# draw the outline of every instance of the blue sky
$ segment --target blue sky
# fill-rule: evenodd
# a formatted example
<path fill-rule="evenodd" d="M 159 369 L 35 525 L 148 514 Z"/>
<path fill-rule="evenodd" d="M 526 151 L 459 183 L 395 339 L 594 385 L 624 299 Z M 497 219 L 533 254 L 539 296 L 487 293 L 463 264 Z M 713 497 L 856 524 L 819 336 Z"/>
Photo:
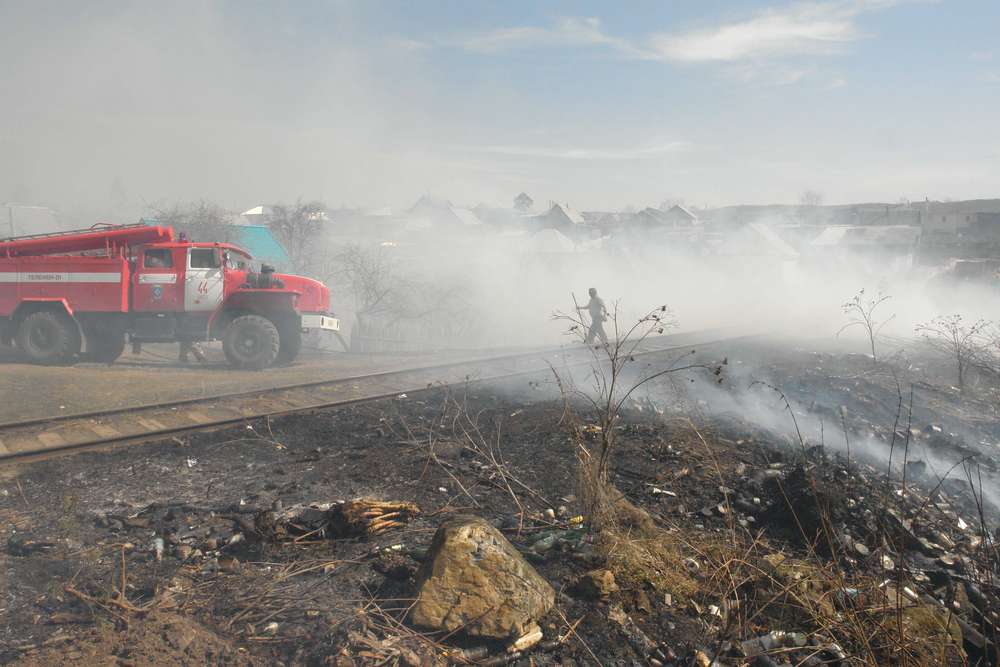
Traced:
<path fill-rule="evenodd" d="M 230 205 L 319 196 L 331 204 L 403 206 L 424 192 L 445 196 L 460 204 L 507 203 L 519 191 L 586 209 L 654 205 L 669 196 L 697 205 L 795 202 L 805 188 L 822 192 L 827 202 L 1000 196 L 1000 2 L 981 0 L 822 0 L 808 3 L 695 1 L 579 2 L 312 2 L 181 3 L 164 8 L 147 3 L 0 3 L 0 19 L 19 28 L 0 53 L 13 67 L 0 74 L 0 83 L 16 102 L 0 111 L 0 198 L 16 194 L 61 201 L 100 200 L 117 181 L 134 200 L 207 197 Z"/>

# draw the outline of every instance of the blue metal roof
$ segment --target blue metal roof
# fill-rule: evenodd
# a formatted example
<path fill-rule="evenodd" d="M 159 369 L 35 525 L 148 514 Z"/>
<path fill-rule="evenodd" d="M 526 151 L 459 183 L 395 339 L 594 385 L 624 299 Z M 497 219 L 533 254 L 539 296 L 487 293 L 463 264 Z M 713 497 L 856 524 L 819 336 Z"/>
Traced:
<path fill-rule="evenodd" d="M 269 228 L 264 226 L 253 226 L 241 225 L 233 227 L 237 237 L 235 244 L 245 248 L 256 259 L 272 264 L 286 264 L 289 260 L 287 252 L 274 236 Z"/>

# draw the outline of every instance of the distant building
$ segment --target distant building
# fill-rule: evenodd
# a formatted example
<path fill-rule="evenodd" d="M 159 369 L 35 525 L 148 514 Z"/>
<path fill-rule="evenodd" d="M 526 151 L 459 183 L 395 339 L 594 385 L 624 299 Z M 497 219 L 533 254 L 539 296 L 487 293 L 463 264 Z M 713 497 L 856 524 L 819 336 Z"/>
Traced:
<path fill-rule="evenodd" d="M 593 236 L 592 229 L 581 214 L 567 204 L 553 203 L 547 212 L 529 219 L 532 228 L 536 230 L 545 229 L 554 229 L 571 238 L 576 238 Z"/>
<path fill-rule="evenodd" d="M 974 200 L 959 202 L 927 202 L 923 205 L 922 218 L 923 233 L 919 252 L 920 262 L 926 264 L 943 264 L 955 259 L 1000 258 L 1000 200 Z"/>
<path fill-rule="evenodd" d="M 912 266 L 916 257 L 921 235 L 921 227 L 903 225 L 851 226 L 827 226 L 815 239 L 803 246 L 803 254 L 808 254 L 813 263 L 837 265 L 845 259 L 867 259 L 886 267 L 892 266 L 902 269 Z"/>
<path fill-rule="evenodd" d="M 485 225 L 472 209 L 455 207 L 450 201 L 425 195 L 421 198 L 402 216 L 405 220 L 405 228 L 409 231 L 419 231 L 432 229 L 452 231 L 470 231 L 481 230 Z"/>
<path fill-rule="evenodd" d="M 986 238 L 995 237 L 1000 238 L 1000 213 L 988 212 L 954 212 L 938 214 L 927 214 L 923 223 L 924 231 L 930 234 L 965 235 L 972 237 Z"/>
<path fill-rule="evenodd" d="M 698 216 L 686 208 L 680 205 L 675 205 L 661 214 L 662 219 L 668 224 L 674 227 L 691 227 L 701 224 Z"/>

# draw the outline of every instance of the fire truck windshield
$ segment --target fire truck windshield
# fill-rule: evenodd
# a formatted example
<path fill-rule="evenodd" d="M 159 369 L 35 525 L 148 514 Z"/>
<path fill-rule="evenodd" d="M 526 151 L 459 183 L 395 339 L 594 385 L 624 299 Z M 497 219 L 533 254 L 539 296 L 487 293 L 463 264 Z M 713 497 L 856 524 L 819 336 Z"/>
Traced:
<path fill-rule="evenodd" d="M 224 252 L 224 257 L 227 269 L 242 270 L 253 272 L 259 272 L 260 267 L 260 263 L 253 259 L 250 255 L 238 252 L 231 249 Z"/>

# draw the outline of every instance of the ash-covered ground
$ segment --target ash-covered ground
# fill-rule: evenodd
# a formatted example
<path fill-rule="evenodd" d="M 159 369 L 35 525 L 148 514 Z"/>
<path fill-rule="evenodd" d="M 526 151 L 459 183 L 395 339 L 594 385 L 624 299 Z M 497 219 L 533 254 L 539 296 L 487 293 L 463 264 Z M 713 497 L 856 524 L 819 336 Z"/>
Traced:
<path fill-rule="evenodd" d="M 592 524 L 578 462 L 581 446 L 593 450 L 604 436 L 585 399 L 565 399 L 550 376 L 440 389 L 142 446 L 23 464 L 5 471 L 0 487 L 2 585 L 0 660 L 22 665 L 366 664 L 749 664 L 996 664 L 998 605 L 995 484 L 1000 437 L 995 396 L 986 379 L 962 392 L 952 387 L 947 364 L 916 350 L 883 364 L 843 351 L 757 341 L 712 350 L 703 368 L 666 376 L 634 393 L 615 422 L 610 474 L 616 519 Z M 471 513 L 497 527 L 555 591 L 555 605 L 536 621 L 544 638 L 519 652 L 506 642 L 414 626 L 409 614 L 435 532 L 442 523 Z M 364 499 L 360 528 L 341 502 Z"/>

